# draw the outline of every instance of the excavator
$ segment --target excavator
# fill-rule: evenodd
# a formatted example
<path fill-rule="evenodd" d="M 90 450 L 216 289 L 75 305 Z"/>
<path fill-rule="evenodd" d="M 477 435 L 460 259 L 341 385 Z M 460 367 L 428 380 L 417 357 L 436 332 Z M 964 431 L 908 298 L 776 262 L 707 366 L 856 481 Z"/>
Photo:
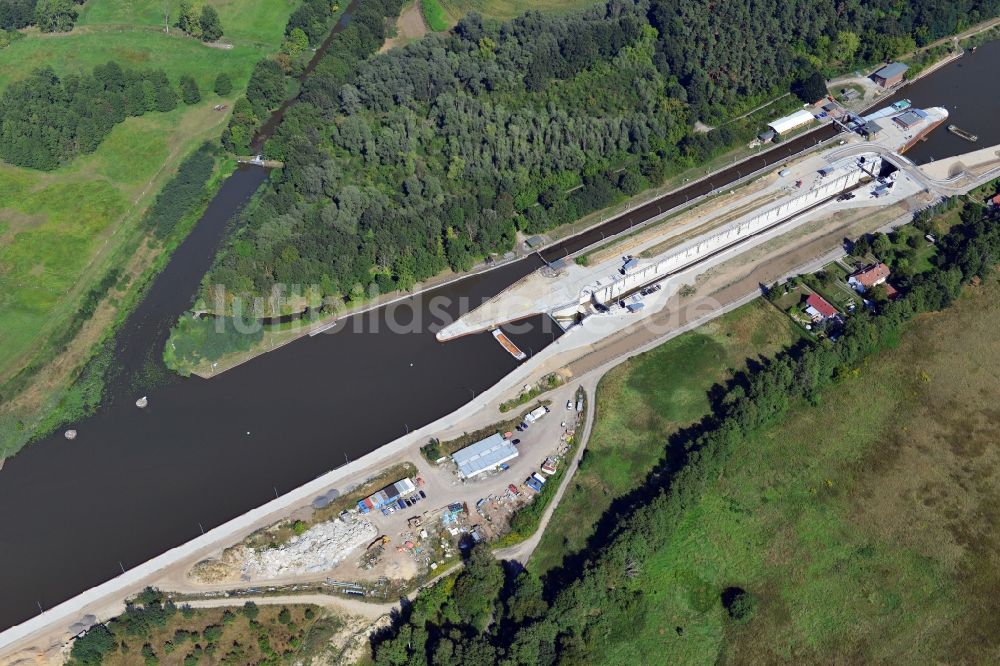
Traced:
<path fill-rule="evenodd" d="M 391 539 L 388 535 L 382 535 L 376 539 L 368 545 L 366 550 L 370 550 L 376 546 L 384 546 L 390 543 Z"/>

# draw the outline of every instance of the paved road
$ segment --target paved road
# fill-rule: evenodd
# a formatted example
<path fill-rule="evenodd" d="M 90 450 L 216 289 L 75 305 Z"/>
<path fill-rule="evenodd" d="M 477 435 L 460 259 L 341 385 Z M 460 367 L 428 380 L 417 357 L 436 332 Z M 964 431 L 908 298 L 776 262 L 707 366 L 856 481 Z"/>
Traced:
<path fill-rule="evenodd" d="M 552 515 L 559 504 L 579 464 L 589 439 L 594 421 L 596 402 L 596 388 L 603 373 L 593 373 L 580 381 L 579 386 L 586 392 L 586 404 L 585 423 L 576 452 L 572 460 L 567 463 L 568 473 L 564 475 L 555 495 L 543 514 L 538 528 L 532 536 L 520 543 L 506 548 L 495 550 L 494 554 L 500 559 L 507 560 L 515 560 L 525 564 L 537 546 Z"/>
<path fill-rule="evenodd" d="M 837 159 L 869 153 L 876 153 L 905 173 L 916 182 L 929 191 L 942 196 L 953 196 L 965 194 L 980 184 L 989 180 L 999 169 L 994 169 L 978 177 L 965 172 L 948 179 L 941 179 L 932 177 L 906 157 L 894 151 L 883 147 L 876 143 L 866 142 L 844 147 L 831 153 L 830 158 Z"/>

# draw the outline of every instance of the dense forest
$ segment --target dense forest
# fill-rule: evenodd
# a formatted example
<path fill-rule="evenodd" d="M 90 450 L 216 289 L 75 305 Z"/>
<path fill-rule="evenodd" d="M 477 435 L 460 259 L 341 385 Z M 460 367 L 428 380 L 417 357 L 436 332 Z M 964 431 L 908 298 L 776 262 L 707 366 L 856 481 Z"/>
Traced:
<path fill-rule="evenodd" d="M 168 111 L 176 108 L 178 96 L 163 70 L 140 71 L 123 68 L 113 61 L 96 67 L 90 75 L 68 75 L 60 79 L 51 68 L 39 69 L 28 77 L 9 85 L 0 98 L 0 159 L 15 165 L 50 171 L 79 154 L 93 153 L 113 127 L 130 116 L 139 116 L 152 111 Z"/>
<path fill-rule="evenodd" d="M 351 292 L 405 288 L 448 267 L 462 271 L 487 254 L 511 249 L 517 231 L 536 234 L 644 189 L 726 147 L 751 139 L 755 127 L 730 123 L 706 135 L 689 130 L 697 118 L 717 124 L 789 89 L 790 84 L 867 62 L 874 63 L 954 31 L 1000 9 L 1000 0 L 833 2 L 766 0 L 749 5 L 738 1 L 618 0 L 560 17 L 531 13 L 503 24 L 487 24 L 475 14 L 466 15 L 449 36 L 432 35 L 406 47 L 368 58 L 385 35 L 383 16 L 396 16 L 398 1 L 362 0 L 350 28 L 339 35 L 266 148 L 267 155 L 287 163 L 218 262 L 208 282 L 227 285 L 232 292 L 268 293 L 275 284 L 316 284 L 327 298 L 350 298 Z M 229 149 L 243 148 L 277 95 L 279 66 L 258 78 L 269 83 L 239 106 L 226 139 Z"/>
<path fill-rule="evenodd" d="M 604 539 L 543 581 L 529 571 L 506 572 L 485 547 L 477 547 L 461 573 L 422 592 L 391 631 L 375 640 L 377 665 L 410 664 L 520 664 L 589 663 L 598 643 L 629 641 L 629 626 L 646 621 L 630 611 L 647 592 L 637 583 L 650 555 L 669 544 L 675 528 L 708 485 L 726 476 L 727 461 L 753 455 L 746 447 L 756 433 L 781 418 L 797 400 L 817 404 L 822 391 L 876 352 L 895 346 L 907 322 L 919 313 L 943 310 L 958 298 L 963 285 L 991 275 L 1000 259 L 1000 213 L 969 202 L 962 211 L 961 222 L 943 237 L 932 270 L 904 279 L 904 296 L 881 304 L 878 312 L 851 316 L 839 341 L 804 342 L 787 352 L 752 365 L 716 394 L 713 412 L 663 445 L 670 450 L 666 463 L 601 521 Z M 739 589 L 724 600 L 734 621 L 745 621 L 755 606 L 754 593 Z M 664 653 L 656 661 L 669 664 L 670 656 Z"/>
<path fill-rule="evenodd" d="M 332 19 L 337 7 L 324 0 L 305 0 L 292 14 L 286 24 L 285 35 L 280 51 L 276 59 L 265 58 L 258 62 L 248 82 L 246 95 L 237 102 L 229 124 L 222 137 L 222 144 L 232 152 L 246 154 L 250 149 L 250 144 L 271 111 L 279 106 L 287 98 L 288 78 L 301 73 L 312 56 L 312 48 L 318 47 L 330 31 Z"/>
<path fill-rule="evenodd" d="M 85 0 L 1 0 L 0 5 L 0 29 L 6 30 L 19 29 L 35 25 L 43 32 L 64 32 L 72 30 L 79 13 L 76 6 L 84 4 Z"/>

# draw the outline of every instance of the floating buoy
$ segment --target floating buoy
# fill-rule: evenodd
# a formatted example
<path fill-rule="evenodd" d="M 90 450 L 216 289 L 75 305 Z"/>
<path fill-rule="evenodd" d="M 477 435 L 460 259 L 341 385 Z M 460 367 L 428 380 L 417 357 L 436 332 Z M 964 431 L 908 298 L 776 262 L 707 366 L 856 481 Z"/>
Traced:
<path fill-rule="evenodd" d="M 77 431 L 73 429 L 70 429 L 65 431 L 64 435 L 67 440 L 73 440 L 75 439 L 77 435 Z"/>
<path fill-rule="evenodd" d="M 148 404 L 148 400 L 146 396 L 143 396 L 136 401 L 136 406 L 140 408 L 145 408 Z"/>

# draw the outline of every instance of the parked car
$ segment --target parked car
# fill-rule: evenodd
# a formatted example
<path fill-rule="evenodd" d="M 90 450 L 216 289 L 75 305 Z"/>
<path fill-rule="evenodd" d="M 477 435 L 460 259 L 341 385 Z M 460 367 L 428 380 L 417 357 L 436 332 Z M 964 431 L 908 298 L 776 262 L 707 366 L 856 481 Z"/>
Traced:
<path fill-rule="evenodd" d="M 426 498 L 426 495 L 424 491 L 420 489 L 419 494 L 421 498 L 422 499 Z"/>
<path fill-rule="evenodd" d="M 509 465 L 507 463 L 504 463 L 500 464 L 499 469 L 501 471 L 505 471 L 509 469 Z"/>
<path fill-rule="evenodd" d="M 566 408 L 567 410 L 571 410 L 573 408 L 573 404 L 572 400 L 567 400 L 566 403 Z"/>
<path fill-rule="evenodd" d="M 513 439 L 511 442 L 512 445 L 519 445 L 521 442 L 521 440 L 519 439 Z"/>
<path fill-rule="evenodd" d="M 521 494 L 517 488 L 514 484 L 509 484 L 508 489 L 515 495 Z"/>

